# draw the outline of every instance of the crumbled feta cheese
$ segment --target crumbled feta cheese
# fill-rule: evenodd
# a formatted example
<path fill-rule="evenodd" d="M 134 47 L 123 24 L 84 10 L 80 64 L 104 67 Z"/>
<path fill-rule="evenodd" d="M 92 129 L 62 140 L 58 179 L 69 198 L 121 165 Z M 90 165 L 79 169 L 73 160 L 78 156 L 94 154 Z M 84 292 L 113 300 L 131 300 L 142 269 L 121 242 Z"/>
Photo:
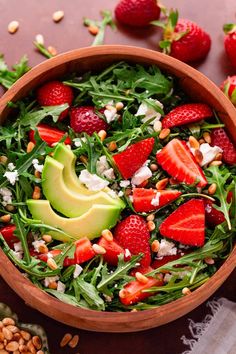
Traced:
<path fill-rule="evenodd" d="M 118 115 L 117 116 L 117 111 L 115 107 L 110 107 L 110 109 L 105 109 L 104 113 L 107 123 L 109 124 L 116 119 Z"/>
<path fill-rule="evenodd" d="M 147 166 L 143 166 L 137 171 L 136 171 L 131 180 L 131 183 L 134 185 L 139 185 L 146 180 L 152 176 L 152 172 Z"/>
<path fill-rule="evenodd" d="M 39 253 L 40 252 L 39 250 L 40 246 L 45 245 L 45 241 L 43 240 L 36 240 L 32 242 L 32 246 L 33 246 L 35 251 Z"/>
<path fill-rule="evenodd" d="M 203 156 L 203 159 L 201 163 L 201 166 L 205 166 L 209 164 L 209 163 L 213 161 L 218 153 L 222 153 L 223 151 L 220 147 L 216 146 L 211 147 L 208 143 L 204 143 L 202 144 L 201 144 L 199 149 L 201 152 Z"/>
<path fill-rule="evenodd" d="M 85 184 L 88 189 L 92 191 L 98 191 L 103 189 L 109 185 L 109 182 L 104 180 L 95 174 L 91 174 L 90 172 L 86 170 L 82 170 L 79 176 L 79 180 L 84 184 Z"/>
<path fill-rule="evenodd" d="M 168 273 L 166 274 L 165 275 L 163 279 L 165 283 L 168 283 L 171 279 L 173 276 L 173 274 Z"/>
<path fill-rule="evenodd" d="M 41 173 L 43 169 L 43 164 L 39 164 L 39 163 L 38 159 L 33 159 L 32 163 L 34 167 L 35 170 Z"/>
<path fill-rule="evenodd" d="M 32 162 L 33 166 L 35 164 L 37 164 L 39 163 L 38 159 L 33 159 Z"/>
<path fill-rule="evenodd" d="M 125 249 L 125 254 L 124 254 L 127 259 L 129 256 L 130 258 L 131 254 L 129 250 L 130 249 Z"/>
<path fill-rule="evenodd" d="M 23 252 L 22 244 L 19 240 L 19 242 L 17 242 L 13 244 L 14 248 L 15 251 L 18 252 Z"/>
<path fill-rule="evenodd" d="M 104 155 L 100 157 L 96 164 L 97 173 L 100 175 L 105 177 L 109 179 L 115 179 L 115 176 L 113 168 L 110 168 L 109 164 L 108 163 L 105 155 Z"/>
<path fill-rule="evenodd" d="M 55 282 L 59 280 L 59 276 L 56 276 L 52 277 L 46 277 L 44 280 L 44 286 L 47 287 L 48 287 L 50 283 Z"/>
<path fill-rule="evenodd" d="M 159 206 L 160 202 L 160 197 L 161 193 L 159 192 L 157 192 L 155 196 L 151 201 L 151 205 L 155 206 Z"/>
<path fill-rule="evenodd" d="M 84 142 L 86 142 L 86 138 L 84 137 L 80 138 L 77 138 L 73 139 L 73 144 L 74 142 L 75 147 L 81 147 L 82 146 L 82 142 L 86 143 Z M 71 148 L 71 147 L 69 144 L 70 148 Z"/>
<path fill-rule="evenodd" d="M 119 191 L 118 193 L 118 197 L 123 197 L 124 196 L 124 192 L 123 191 Z"/>
<path fill-rule="evenodd" d="M 50 252 L 48 252 L 47 256 L 49 258 L 47 259 L 52 258 L 54 257 L 52 253 Z"/>
<path fill-rule="evenodd" d="M 177 248 L 176 248 L 174 243 L 172 242 L 167 241 L 166 239 L 162 239 L 160 243 L 159 249 L 157 253 L 157 258 L 162 257 L 170 255 L 176 255 L 177 253 Z"/>
<path fill-rule="evenodd" d="M 144 123 L 149 120 L 149 119 L 154 118 L 152 122 L 149 123 L 152 124 L 152 125 L 161 118 L 161 114 L 154 109 L 151 105 L 149 105 L 145 102 L 143 102 L 139 107 L 137 113 L 134 115 L 137 116 L 143 115 L 146 117 L 142 118 L 142 122 Z M 161 108 L 162 110 L 163 106 L 162 103 L 157 100 L 151 99 L 148 100 L 151 101 Z"/>
<path fill-rule="evenodd" d="M 13 171 L 16 167 L 13 163 L 9 163 L 7 166 L 7 167 L 9 171 Z"/>
<path fill-rule="evenodd" d="M 14 256 L 20 260 L 23 259 L 23 252 L 10 251 L 14 254 Z"/>
<path fill-rule="evenodd" d="M 1 188 L 0 189 L 0 194 L 2 197 L 2 205 L 5 206 L 12 203 L 12 194 L 11 190 L 5 187 Z"/>
<path fill-rule="evenodd" d="M 57 291 L 61 293 L 65 293 L 66 286 L 65 285 L 65 284 L 60 281 L 58 281 L 57 286 Z"/>
<path fill-rule="evenodd" d="M 83 270 L 83 269 L 80 265 L 76 264 L 75 267 L 74 273 L 73 274 L 73 278 L 77 278 L 81 273 Z"/>
<path fill-rule="evenodd" d="M 9 184 L 15 185 L 15 182 L 18 181 L 18 171 L 16 170 L 11 172 L 10 171 L 6 171 L 4 174 L 4 177 L 8 178 L 6 179 L 11 183 Z"/>
<path fill-rule="evenodd" d="M 119 184 L 120 184 L 120 187 L 125 188 L 129 186 L 130 185 L 130 181 L 128 180 L 121 180 Z"/>
<path fill-rule="evenodd" d="M 109 168 L 109 169 L 103 172 L 103 174 L 106 178 L 111 179 L 111 180 L 116 178 L 114 172 L 113 168 Z"/>
<path fill-rule="evenodd" d="M 109 189 L 111 190 L 107 191 L 107 194 L 113 198 L 117 198 L 117 193 L 113 190 Z"/>
<path fill-rule="evenodd" d="M 107 295 L 108 294 L 104 294 L 103 292 L 103 297 L 104 297 L 106 302 L 112 302 L 112 297 Z"/>

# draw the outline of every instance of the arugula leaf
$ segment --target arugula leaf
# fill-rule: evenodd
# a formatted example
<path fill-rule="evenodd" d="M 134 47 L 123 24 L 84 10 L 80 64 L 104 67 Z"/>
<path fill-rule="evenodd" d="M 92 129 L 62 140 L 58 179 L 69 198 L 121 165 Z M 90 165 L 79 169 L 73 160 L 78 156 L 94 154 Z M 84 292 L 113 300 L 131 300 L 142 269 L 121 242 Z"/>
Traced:
<path fill-rule="evenodd" d="M 14 231 L 14 235 L 16 235 L 19 240 L 21 242 L 24 254 L 24 260 L 28 265 L 31 261 L 31 258 L 27 242 L 27 233 L 28 233 L 25 227 L 25 226 L 20 219 L 19 215 L 15 214 L 11 217 L 13 217 L 14 224 L 16 225 L 16 230 Z"/>
<path fill-rule="evenodd" d="M 54 55 L 51 54 L 48 50 L 42 43 L 37 43 L 39 42 L 35 41 L 33 43 L 40 53 L 44 56 L 49 59 L 53 57 Z"/>
<path fill-rule="evenodd" d="M 66 303 L 77 307 L 88 308 L 90 308 L 89 307 L 86 302 L 82 300 L 80 301 L 77 300 L 74 296 L 67 294 L 61 293 L 63 292 L 58 292 L 57 290 L 51 289 L 44 289 L 44 291 L 54 296 L 60 300 Z"/>
<path fill-rule="evenodd" d="M 98 27 L 99 30 L 92 44 L 92 46 L 100 45 L 104 44 L 105 30 L 107 26 L 110 26 L 113 30 L 116 29 L 116 26 L 112 18 L 112 12 L 107 10 L 101 11 L 102 21 L 97 21 L 91 20 L 87 18 L 84 18 L 84 25 L 87 26 L 94 26 Z"/>
<path fill-rule="evenodd" d="M 8 89 L 22 76 L 28 71 L 31 69 L 28 65 L 28 60 L 27 56 L 23 56 L 18 63 L 13 66 L 13 71 L 9 70 L 4 60 L 4 56 L 0 54 L 0 84 L 6 88 L 7 89 Z"/>
<path fill-rule="evenodd" d="M 80 276 L 73 281 L 73 287 L 75 288 L 75 292 L 76 290 L 80 292 L 80 293 L 86 301 L 92 308 L 96 308 L 98 310 L 105 310 L 105 304 L 103 299 L 99 296 L 99 293 L 93 284 L 84 281 Z"/>

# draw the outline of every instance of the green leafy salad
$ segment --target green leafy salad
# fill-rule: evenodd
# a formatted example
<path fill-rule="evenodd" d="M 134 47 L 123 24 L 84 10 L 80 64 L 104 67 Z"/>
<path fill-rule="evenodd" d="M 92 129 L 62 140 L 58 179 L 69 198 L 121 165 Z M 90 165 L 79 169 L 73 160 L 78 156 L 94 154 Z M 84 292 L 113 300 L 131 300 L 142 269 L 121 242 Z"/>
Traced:
<path fill-rule="evenodd" d="M 0 246 L 13 263 L 39 288 L 66 303 L 79 307 L 104 311 L 134 311 L 154 308 L 190 294 L 209 279 L 216 272 L 233 249 L 235 235 L 236 151 L 214 108 L 202 102 L 193 102 L 181 88 L 177 78 L 159 70 L 156 66 L 131 65 L 125 62 L 118 62 L 99 72 L 88 72 L 82 75 L 76 73 L 44 84 L 19 102 L 9 102 L 12 112 L 4 125 L 0 127 Z M 12 76 L 6 73 L 5 78 L 10 82 Z"/>

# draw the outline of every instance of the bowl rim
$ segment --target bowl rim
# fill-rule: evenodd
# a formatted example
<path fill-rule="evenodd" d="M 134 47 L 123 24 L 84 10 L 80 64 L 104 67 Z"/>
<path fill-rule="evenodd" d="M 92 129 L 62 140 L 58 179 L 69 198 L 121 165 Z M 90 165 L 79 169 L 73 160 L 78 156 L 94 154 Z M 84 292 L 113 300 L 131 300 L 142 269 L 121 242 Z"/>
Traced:
<path fill-rule="evenodd" d="M 0 115 L 6 116 L 9 113 L 6 110 L 8 102 L 12 100 L 23 87 L 37 77 L 59 65 L 84 58 L 91 57 L 95 55 L 113 55 L 115 54 L 135 56 L 133 61 L 141 59 L 157 61 L 164 64 L 168 62 L 170 67 L 175 67 L 180 70 L 183 74 L 187 73 L 195 80 L 201 79 L 208 88 L 207 89 L 213 91 L 223 103 L 228 115 L 232 114 L 236 118 L 236 111 L 233 105 L 213 82 L 200 72 L 186 64 L 164 54 L 147 49 L 133 46 L 117 45 L 103 45 L 105 46 L 89 47 L 77 49 L 60 54 L 37 65 L 17 81 L 0 99 Z M 92 321 L 101 317 L 100 321 L 105 321 L 107 326 L 111 326 L 112 322 L 123 324 L 128 315 L 131 321 L 139 321 L 149 317 L 163 316 L 175 304 L 177 308 L 183 306 L 186 301 L 185 297 L 180 298 L 164 305 L 151 309 L 135 312 L 104 312 L 76 307 L 63 302 L 49 295 L 37 287 L 27 279 L 22 274 L 0 248 L 0 261 L 1 275 L 21 298 L 23 298 L 31 307 L 36 297 L 41 306 L 40 311 L 47 315 L 48 311 L 46 307 L 44 312 L 42 308 L 48 302 L 56 308 L 60 307 L 61 313 L 67 315 L 77 312 L 78 318 L 89 317 Z M 188 301 L 195 304 L 191 309 L 199 305 L 209 297 L 209 293 L 204 297 L 204 290 L 212 286 L 217 279 L 222 278 L 221 283 L 227 278 L 236 266 L 236 245 L 232 252 L 213 276 L 188 296 Z M 92 329 L 86 324 L 78 324 L 79 328 L 99 331 L 99 329 Z M 126 328 L 125 332 L 142 330 L 157 326 L 152 324 L 152 326 L 130 330 Z M 100 330 L 105 332 L 122 332 L 108 328 L 107 330 Z M 15 289 L 14 283 L 21 283 L 21 289 Z M 182 312 L 177 318 L 182 316 L 192 310 L 188 310 Z M 29 289 L 26 297 L 24 288 Z M 61 318 L 60 321 L 68 324 L 68 321 L 63 321 Z M 57 319 L 51 315 L 48 316 Z M 224 273 L 227 269 L 227 274 Z M 163 324 L 167 322 L 163 321 Z"/>

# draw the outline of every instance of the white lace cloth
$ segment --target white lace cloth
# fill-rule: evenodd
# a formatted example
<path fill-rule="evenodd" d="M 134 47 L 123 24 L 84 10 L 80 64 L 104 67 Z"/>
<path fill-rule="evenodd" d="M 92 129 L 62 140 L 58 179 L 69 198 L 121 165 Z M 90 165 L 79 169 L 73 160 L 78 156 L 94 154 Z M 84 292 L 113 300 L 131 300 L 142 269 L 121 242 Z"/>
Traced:
<path fill-rule="evenodd" d="M 181 354 L 236 354 L 236 303 L 230 301 L 224 298 L 219 298 L 221 299 L 211 301 L 207 303 L 211 310 L 212 314 L 207 315 L 202 323 L 196 323 L 190 319 L 189 327 L 192 337 L 189 339 L 184 336 L 181 337 L 183 343 L 190 348 Z"/>

